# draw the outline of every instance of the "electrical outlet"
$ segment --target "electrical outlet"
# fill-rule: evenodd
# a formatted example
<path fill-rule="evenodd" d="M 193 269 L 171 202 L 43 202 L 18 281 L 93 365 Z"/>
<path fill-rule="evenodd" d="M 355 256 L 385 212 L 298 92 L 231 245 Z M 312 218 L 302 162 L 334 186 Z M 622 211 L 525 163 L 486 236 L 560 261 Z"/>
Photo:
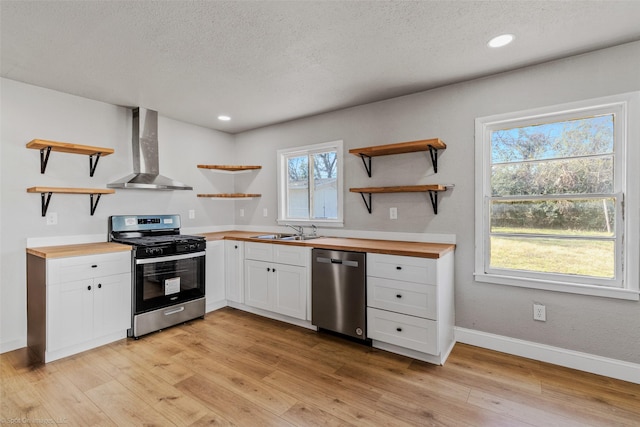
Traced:
<path fill-rule="evenodd" d="M 268 216 L 268 210 L 267 208 L 263 208 L 263 216 L 266 217 Z"/>
<path fill-rule="evenodd" d="M 190 210 L 189 209 L 188 214 L 189 219 L 195 219 L 195 210 Z"/>
<path fill-rule="evenodd" d="M 389 213 L 390 211 L 390 219 L 393 220 L 397 219 L 398 218 L 397 213 L 397 208 L 395 207 L 391 207 Z"/>
<path fill-rule="evenodd" d="M 545 322 L 546 320 L 546 309 L 545 305 L 534 303 L 533 308 L 533 316 L 534 320 Z"/>
<path fill-rule="evenodd" d="M 244 209 L 240 209 L 239 213 L 240 217 L 244 217 L 245 215 L 245 211 Z"/>
<path fill-rule="evenodd" d="M 53 212 L 51 212 L 46 215 L 46 224 L 49 225 L 55 225 L 59 222 L 58 221 L 57 213 Z"/>

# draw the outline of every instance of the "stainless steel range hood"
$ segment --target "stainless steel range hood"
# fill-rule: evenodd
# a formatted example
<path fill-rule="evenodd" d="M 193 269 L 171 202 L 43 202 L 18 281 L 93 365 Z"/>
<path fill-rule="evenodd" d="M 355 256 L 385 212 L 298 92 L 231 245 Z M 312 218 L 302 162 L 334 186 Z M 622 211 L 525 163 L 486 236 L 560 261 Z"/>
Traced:
<path fill-rule="evenodd" d="M 190 186 L 159 174 L 158 135 L 158 115 L 157 111 L 136 107 L 133 111 L 133 127 L 132 136 L 133 158 L 133 173 L 107 185 L 108 188 L 125 189 L 173 190 L 194 190 Z"/>

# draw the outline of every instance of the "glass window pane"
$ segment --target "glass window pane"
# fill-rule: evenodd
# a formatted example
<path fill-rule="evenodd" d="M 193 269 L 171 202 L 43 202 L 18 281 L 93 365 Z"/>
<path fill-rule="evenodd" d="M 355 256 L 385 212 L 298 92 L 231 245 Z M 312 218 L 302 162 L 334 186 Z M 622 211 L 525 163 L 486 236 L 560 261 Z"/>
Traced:
<path fill-rule="evenodd" d="M 334 150 L 322 153 L 317 153 L 313 155 L 314 162 L 313 189 L 311 197 L 313 208 L 313 213 L 312 218 L 319 219 L 337 219 L 338 215 L 337 163 L 337 154 Z"/>
<path fill-rule="evenodd" d="M 493 131 L 491 135 L 491 159 L 492 163 L 512 162 L 570 157 L 613 153 L 614 135 L 613 129 L 614 121 L 613 114 L 594 117 L 551 123 Z"/>
<path fill-rule="evenodd" d="M 615 228 L 615 198 L 607 198 L 605 199 L 581 200 L 570 200 L 566 199 L 556 200 L 512 201 L 491 201 L 491 233 L 544 234 L 578 235 L 596 237 L 613 237 Z"/>
<path fill-rule="evenodd" d="M 287 158 L 287 218 L 309 218 L 309 173 L 308 156 L 303 156 L 291 157 Z"/>
<path fill-rule="evenodd" d="M 615 278 L 615 250 L 613 241 L 605 240 L 600 241 L 596 240 L 563 239 L 551 238 L 513 237 L 492 236 L 490 241 L 491 245 L 491 268 L 574 275 L 589 276 L 599 278 Z"/>
<path fill-rule="evenodd" d="M 614 181 L 613 160 L 612 156 L 602 156 L 604 157 L 581 158 L 535 162 L 515 163 L 505 163 L 492 166 L 491 186 L 492 196 L 525 195 L 564 194 L 581 194 L 610 193 L 614 191 L 613 185 Z"/>

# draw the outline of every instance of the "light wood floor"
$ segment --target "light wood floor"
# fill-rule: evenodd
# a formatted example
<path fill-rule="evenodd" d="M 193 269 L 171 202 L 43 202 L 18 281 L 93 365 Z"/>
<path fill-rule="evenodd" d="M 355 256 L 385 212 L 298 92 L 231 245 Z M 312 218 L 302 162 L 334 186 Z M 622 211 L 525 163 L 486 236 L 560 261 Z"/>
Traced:
<path fill-rule="evenodd" d="M 27 349 L 22 349 L 0 355 L 1 394 L 0 423 L 30 421 L 34 426 L 51 421 L 74 426 L 107 425 L 168 425 L 310 426 L 314 425 L 425 426 L 585 426 L 640 425 L 640 385 L 624 382 L 469 346 L 457 344 L 444 367 L 431 365 L 229 308 L 207 314 L 206 320 L 198 320 L 135 340 L 124 340 L 45 365 L 31 362 Z"/>

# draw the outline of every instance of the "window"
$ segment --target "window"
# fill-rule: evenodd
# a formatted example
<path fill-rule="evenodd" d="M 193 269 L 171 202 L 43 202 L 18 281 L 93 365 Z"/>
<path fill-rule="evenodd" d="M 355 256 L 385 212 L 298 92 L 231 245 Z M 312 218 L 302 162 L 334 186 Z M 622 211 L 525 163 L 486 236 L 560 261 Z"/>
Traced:
<path fill-rule="evenodd" d="M 511 285 L 633 299 L 638 299 L 638 229 L 624 213 L 633 211 L 627 204 L 638 205 L 637 191 L 628 201 L 626 184 L 632 176 L 637 182 L 638 176 L 627 152 L 629 135 L 637 135 L 628 123 L 629 103 L 637 104 L 637 94 L 620 96 L 518 113 L 500 115 L 476 119 L 476 280 Z M 634 147 L 632 155 L 638 156 Z"/>
<path fill-rule="evenodd" d="M 342 205 L 343 190 L 342 181 L 342 161 L 343 141 L 338 141 L 337 141 L 278 151 L 278 172 L 279 222 L 308 223 L 339 226 L 343 224 Z"/>

